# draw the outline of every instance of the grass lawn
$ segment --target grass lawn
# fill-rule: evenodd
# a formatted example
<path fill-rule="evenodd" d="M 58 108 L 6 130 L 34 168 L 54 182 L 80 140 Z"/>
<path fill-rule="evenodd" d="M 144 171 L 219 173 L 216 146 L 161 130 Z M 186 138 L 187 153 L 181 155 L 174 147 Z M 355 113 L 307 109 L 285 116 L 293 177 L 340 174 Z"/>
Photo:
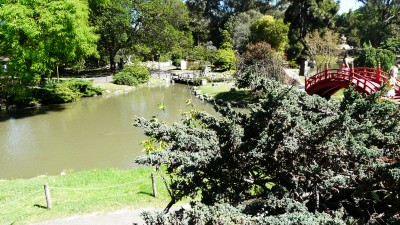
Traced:
<path fill-rule="evenodd" d="M 125 90 L 129 91 L 134 89 L 135 87 L 124 85 L 118 85 L 113 83 L 107 82 L 103 83 L 94 83 L 93 86 L 103 88 L 101 89 L 107 90 L 112 92 L 115 91 L 121 91 Z"/>
<path fill-rule="evenodd" d="M 152 195 L 151 173 L 155 170 L 152 168 L 140 168 L 132 170 L 125 170 L 107 169 L 86 171 L 74 173 L 69 173 L 63 176 L 43 176 L 30 179 L 10 180 L 0 180 L 0 225 L 19 224 L 28 224 L 34 222 L 66 217 L 73 215 L 84 214 L 92 212 L 106 212 L 123 208 L 128 209 L 135 209 L 147 207 L 156 207 L 163 208 L 169 203 L 169 196 L 165 187 L 157 172 L 156 180 L 158 196 L 155 199 Z M 46 209 L 46 201 L 44 189 L 45 182 L 49 184 L 52 203 L 52 210 Z"/>
<path fill-rule="evenodd" d="M 210 96 L 215 96 L 220 93 L 223 92 L 228 92 L 232 89 L 230 88 L 236 88 L 233 83 L 220 83 L 213 85 L 209 83 L 208 84 L 200 86 L 194 87 L 197 89 L 195 90 L 200 90 L 203 94 L 207 94 Z"/>
<path fill-rule="evenodd" d="M 200 90 L 202 94 L 206 94 L 215 98 L 216 99 L 220 99 L 224 101 L 228 101 L 230 102 L 234 101 L 237 102 L 244 101 L 248 101 L 250 102 L 254 100 L 253 96 L 251 94 L 250 90 L 239 90 L 235 87 L 233 83 L 216 83 L 213 87 L 212 84 L 208 84 L 196 87 L 196 90 Z M 231 92 L 229 91 L 234 87 L 237 91 Z"/>
<path fill-rule="evenodd" d="M 126 85 L 119 85 L 109 82 L 105 82 L 103 83 L 96 83 L 92 84 L 96 87 L 99 87 L 105 90 L 107 90 L 111 92 L 118 91 L 130 91 L 135 89 L 135 87 Z M 144 86 L 145 87 L 150 87 L 155 86 L 166 85 L 165 80 L 153 77 L 151 77 L 147 83 L 139 85 L 138 87 Z"/>

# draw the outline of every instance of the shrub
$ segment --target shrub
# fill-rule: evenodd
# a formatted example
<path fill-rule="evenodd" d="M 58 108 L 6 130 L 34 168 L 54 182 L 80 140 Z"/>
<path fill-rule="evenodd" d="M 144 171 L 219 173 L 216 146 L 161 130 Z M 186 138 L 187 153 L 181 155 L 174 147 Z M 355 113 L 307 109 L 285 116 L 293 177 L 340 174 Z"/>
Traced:
<path fill-rule="evenodd" d="M 206 76 L 201 76 L 203 77 L 197 77 L 194 82 L 194 85 L 201 85 L 202 80 L 206 80 L 208 82 L 206 83 L 211 83 L 211 78 Z"/>
<path fill-rule="evenodd" d="M 135 86 L 139 84 L 138 80 L 130 74 L 126 72 L 119 72 L 113 76 L 114 83 L 120 85 L 122 85 Z"/>
<path fill-rule="evenodd" d="M 126 66 L 122 71 L 118 73 L 113 76 L 114 82 L 114 83 L 122 85 L 125 85 L 134 86 L 138 84 L 144 83 L 148 81 L 150 77 L 150 73 L 148 69 L 145 67 L 138 64 L 133 64 L 135 65 Z"/>
<path fill-rule="evenodd" d="M 37 91 L 38 90 L 31 87 L 29 87 L 21 85 L 16 85 L 14 86 L 10 86 L 7 90 L 7 100 L 8 104 L 11 104 L 22 107 L 29 106 L 34 106 L 38 105 L 38 100 L 36 96 Z"/>
<path fill-rule="evenodd" d="M 176 58 L 172 60 L 172 65 L 176 67 L 180 67 L 181 65 L 181 60 L 183 59 L 179 58 Z"/>
<path fill-rule="evenodd" d="M 164 164 L 169 175 L 168 185 L 171 195 L 171 201 L 167 208 L 184 197 L 196 198 L 201 192 L 200 201 L 210 208 L 187 213 L 193 224 L 217 224 L 218 220 L 241 224 L 235 217 L 228 216 L 226 213 L 243 214 L 247 217 L 259 217 L 259 224 L 398 224 L 400 220 L 400 122 L 400 109 L 396 103 L 380 101 L 378 93 L 363 98 L 353 90 L 346 91 L 343 102 L 328 101 L 318 96 L 310 96 L 293 88 L 284 86 L 275 81 L 265 79 L 265 94 L 262 99 L 245 112 L 235 111 L 229 108 L 216 108 L 223 115 L 219 117 L 193 110 L 184 114 L 183 124 L 168 125 L 164 122 L 148 121 L 142 118 L 136 118 L 135 126 L 143 128 L 146 135 L 155 138 L 158 142 L 167 143 L 146 155 L 138 158 L 136 162 L 158 168 Z M 217 209 L 212 207 L 222 203 L 228 204 L 238 209 Z M 176 224 L 185 224 L 185 217 L 176 216 Z M 222 211 L 220 219 L 213 211 Z M 200 212 L 208 212 L 206 216 Z"/>
<path fill-rule="evenodd" d="M 237 61 L 235 53 L 233 49 L 219 49 L 215 57 L 214 64 L 217 67 L 226 70 L 230 70 L 235 68 L 235 65 Z"/>
<path fill-rule="evenodd" d="M 385 49 L 378 49 L 374 48 L 371 44 L 364 43 L 363 48 L 360 54 L 354 61 L 355 66 L 362 67 L 370 67 L 377 68 L 379 64 L 380 63 L 382 70 L 389 72 L 392 66 L 392 65 L 396 58 L 396 56 L 392 51 Z"/>
<path fill-rule="evenodd" d="M 76 101 L 80 98 L 82 94 L 76 91 L 72 90 L 69 86 L 67 82 L 49 82 L 44 88 L 42 92 L 42 102 L 48 104 L 55 104 L 71 102 Z"/>
<path fill-rule="evenodd" d="M 42 102 L 48 104 L 60 103 L 64 103 L 76 101 L 81 97 L 90 97 L 95 95 L 99 95 L 103 92 L 101 88 L 94 87 L 91 81 L 84 80 L 78 79 L 69 79 L 65 80 L 47 80 L 45 86 L 41 92 L 42 98 Z"/>
<path fill-rule="evenodd" d="M 94 87 L 92 82 L 90 81 L 79 79 L 69 79 L 65 81 L 64 81 L 69 88 L 75 92 L 79 92 L 82 97 L 91 97 L 96 95 L 100 95 L 102 93 L 102 89 L 97 87 Z"/>
<path fill-rule="evenodd" d="M 249 87 L 256 90 L 263 86 L 264 81 L 263 80 L 267 78 L 277 81 L 284 84 L 289 83 L 288 79 L 285 75 L 283 68 L 283 56 L 275 51 L 268 42 L 258 42 L 260 43 L 252 44 L 248 45 L 247 51 L 239 57 L 239 61 L 236 72 L 237 80 L 237 84 L 239 88 L 244 88 Z"/>

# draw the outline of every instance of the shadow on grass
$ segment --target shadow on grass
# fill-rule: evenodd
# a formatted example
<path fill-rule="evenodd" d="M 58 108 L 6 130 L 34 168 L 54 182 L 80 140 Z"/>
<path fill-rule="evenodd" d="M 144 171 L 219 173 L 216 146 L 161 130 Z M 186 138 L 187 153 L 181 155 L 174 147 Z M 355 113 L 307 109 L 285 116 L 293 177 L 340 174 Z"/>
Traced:
<path fill-rule="evenodd" d="M 253 102 L 256 100 L 251 91 L 247 90 L 241 90 L 232 92 L 231 91 L 218 93 L 215 97 L 215 99 L 220 99 L 224 101 L 226 101 L 233 102 L 231 101 L 238 102 Z"/>
<path fill-rule="evenodd" d="M 35 204 L 34 207 L 45 209 L 47 209 L 47 207 L 46 206 L 38 205 L 40 204 Z"/>
<path fill-rule="evenodd" d="M 142 191 L 136 193 L 140 195 L 145 195 L 153 197 L 153 194 L 151 193 L 146 192 Z"/>

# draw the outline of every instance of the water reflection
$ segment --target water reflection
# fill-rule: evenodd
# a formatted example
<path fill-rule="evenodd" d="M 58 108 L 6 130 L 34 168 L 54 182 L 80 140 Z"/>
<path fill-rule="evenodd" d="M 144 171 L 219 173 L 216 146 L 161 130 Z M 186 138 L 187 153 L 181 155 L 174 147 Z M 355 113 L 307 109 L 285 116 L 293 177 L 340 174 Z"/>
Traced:
<path fill-rule="evenodd" d="M 180 120 L 179 110 L 188 110 L 184 102 L 190 97 L 195 104 L 197 108 L 213 112 L 212 106 L 198 101 L 191 96 L 186 86 L 177 84 L 169 87 L 141 88 L 131 93 L 118 96 L 89 98 L 73 103 L 39 109 L 32 109 L 0 115 L 0 178 L 26 178 L 44 174 L 58 174 L 63 170 L 71 169 L 77 171 L 86 169 L 110 167 L 123 168 L 131 168 L 137 166 L 134 162 L 135 158 L 142 153 L 142 147 L 139 143 L 145 138 L 141 129 L 132 126 L 135 115 L 149 118 L 154 115 L 167 122 L 176 122 Z M 164 113 L 157 106 L 161 101 L 168 107 Z"/>

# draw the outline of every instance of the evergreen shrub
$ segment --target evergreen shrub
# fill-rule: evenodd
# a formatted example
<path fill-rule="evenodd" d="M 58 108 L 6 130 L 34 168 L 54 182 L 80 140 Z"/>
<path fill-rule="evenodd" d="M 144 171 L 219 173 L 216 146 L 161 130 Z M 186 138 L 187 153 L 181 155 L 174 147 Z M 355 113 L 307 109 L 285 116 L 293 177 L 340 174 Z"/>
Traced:
<path fill-rule="evenodd" d="M 113 76 L 113 81 L 115 84 L 122 85 L 135 86 L 139 84 L 138 80 L 130 74 L 125 72 L 119 72 Z"/>
<path fill-rule="evenodd" d="M 34 106 L 38 104 L 37 94 L 37 90 L 23 85 L 9 85 L 9 87 L 5 90 L 7 91 L 6 95 L 7 101 L 9 105 L 15 105 L 19 107 Z"/>
<path fill-rule="evenodd" d="M 76 101 L 82 96 L 79 92 L 73 90 L 69 87 L 68 83 L 60 81 L 49 81 L 51 82 L 47 82 L 45 86 L 41 92 L 42 98 L 42 102 L 46 104 L 55 104 L 71 102 Z"/>
<path fill-rule="evenodd" d="M 84 80 L 78 79 L 68 79 L 66 80 L 59 80 L 61 81 L 53 80 L 48 80 L 45 85 L 41 93 L 41 100 L 43 103 L 50 104 L 64 103 L 77 101 L 81 97 L 91 97 L 97 95 L 101 95 L 103 89 L 94 87 L 91 81 Z"/>
<path fill-rule="evenodd" d="M 235 69 L 235 65 L 237 61 L 237 59 L 234 51 L 235 50 L 227 48 L 229 49 L 219 49 L 215 57 L 214 61 L 214 65 L 216 68 L 220 68 L 226 70 L 228 70 Z"/>
<path fill-rule="evenodd" d="M 102 89 L 97 87 L 94 87 L 92 82 L 90 81 L 79 79 L 69 79 L 65 81 L 64 81 L 68 87 L 69 88 L 75 92 L 80 93 L 81 96 L 84 97 L 91 97 L 96 95 L 100 95 L 102 93 Z"/>
<path fill-rule="evenodd" d="M 340 102 L 326 100 L 318 96 L 312 96 L 274 81 L 266 79 L 264 85 L 265 93 L 257 103 L 251 105 L 247 111 L 235 111 L 228 107 L 216 107 L 221 116 L 217 117 L 195 110 L 183 113 L 183 123 L 170 125 L 162 121 L 137 118 L 134 125 L 143 129 L 146 135 L 154 139 L 155 150 L 137 158 L 138 163 L 158 168 L 164 165 L 169 176 L 166 184 L 170 191 L 171 199 L 166 211 L 176 202 L 186 197 L 199 198 L 200 203 L 195 201 L 192 210 L 185 211 L 181 214 L 168 213 L 166 220 L 155 215 L 145 217 L 148 224 L 400 224 L 400 107 L 394 103 L 380 100 L 378 92 L 363 98 L 360 94 L 351 89 L 344 94 L 344 99 Z M 219 204 L 225 205 L 219 208 Z"/>
<path fill-rule="evenodd" d="M 148 81 L 150 77 L 150 73 L 148 69 L 145 67 L 138 64 L 132 64 L 134 65 L 127 66 L 120 72 L 114 75 L 113 78 L 115 84 L 125 85 L 134 86 Z"/>
<path fill-rule="evenodd" d="M 285 75 L 283 68 L 284 63 L 284 59 L 283 55 L 277 52 L 266 42 L 258 42 L 260 43 L 252 44 L 248 45 L 246 52 L 239 56 L 239 61 L 236 72 L 237 79 L 237 83 L 239 88 L 245 88 L 249 87 L 254 90 L 262 88 L 264 84 L 264 79 L 272 79 L 284 84 L 290 84 L 291 80 Z"/>
<path fill-rule="evenodd" d="M 396 58 L 396 56 L 392 51 L 385 49 L 379 49 L 375 48 L 370 44 L 364 43 L 361 51 L 359 55 L 354 61 L 355 67 L 368 67 L 377 68 L 379 63 L 383 71 L 389 72 L 391 69 L 392 65 Z"/>

